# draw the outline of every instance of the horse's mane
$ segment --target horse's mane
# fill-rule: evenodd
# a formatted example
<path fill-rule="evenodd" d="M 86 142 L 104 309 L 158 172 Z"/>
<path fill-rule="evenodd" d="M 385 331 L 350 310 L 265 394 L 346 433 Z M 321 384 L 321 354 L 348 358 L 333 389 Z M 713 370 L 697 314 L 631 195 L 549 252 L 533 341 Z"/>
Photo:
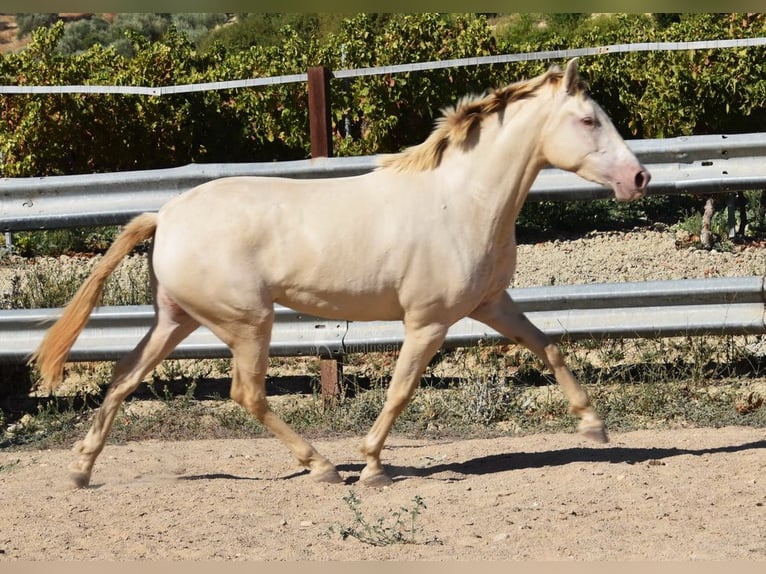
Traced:
<path fill-rule="evenodd" d="M 473 130 L 481 125 L 482 120 L 490 115 L 504 110 L 509 104 L 532 96 L 543 86 L 550 83 L 560 83 L 564 73 L 555 66 L 543 74 L 534 78 L 513 83 L 502 88 L 497 88 L 480 95 L 471 95 L 463 97 L 456 106 L 442 109 L 442 117 L 436 120 L 435 128 L 426 140 L 399 153 L 382 155 L 379 160 L 379 167 L 393 169 L 399 171 L 424 171 L 436 168 L 441 162 L 444 152 L 451 146 L 465 146 Z M 577 86 L 577 90 L 585 90 L 585 84 L 581 81 Z"/>

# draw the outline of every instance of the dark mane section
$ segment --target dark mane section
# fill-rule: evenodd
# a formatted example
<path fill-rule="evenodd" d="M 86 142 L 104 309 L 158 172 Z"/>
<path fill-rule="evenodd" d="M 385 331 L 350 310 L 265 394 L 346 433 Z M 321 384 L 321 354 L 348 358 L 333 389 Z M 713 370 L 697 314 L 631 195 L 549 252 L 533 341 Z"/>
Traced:
<path fill-rule="evenodd" d="M 541 87 L 553 83 L 560 83 L 564 74 L 557 68 L 552 68 L 548 72 L 532 79 L 516 82 L 502 88 L 494 89 L 480 96 L 468 96 L 461 99 L 455 107 L 448 107 L 443 110 L 443 116 L 437 120 L 434 130 L 423 143 L 409 148 L 400 153 L 382 156 L 379 162 L 380 168 L 402 171 L 424 171 L 436 168 L 441 162 L 444 152 L 450 147 L 459 147 L 466 144 L 473 130 L 478 129 L 485 118 L 493 114 L 503 111 L 511 103 L 534 96 Z M 584 91 L 585 87 L 582 82 L 577 88 Z"/>

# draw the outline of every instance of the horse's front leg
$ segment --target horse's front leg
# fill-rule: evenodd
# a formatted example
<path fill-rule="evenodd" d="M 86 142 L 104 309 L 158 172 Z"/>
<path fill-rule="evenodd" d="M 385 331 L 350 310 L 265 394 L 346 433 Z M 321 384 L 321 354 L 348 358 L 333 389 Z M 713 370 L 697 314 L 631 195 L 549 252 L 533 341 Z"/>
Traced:
<path fill-rule="evenodd" d="M 379 415 L 362 443 L 361 450 L 365 456 L 367 463 L 360 476 L 360 482 L 367 486 L 381 487 L 390 484 L 391 480 L 386 474 L 380 459 L 380 454 L 384 443 L 396 418 L 406 406 L 413 394 L 428 363 L 441 345 L 447 333 L 448 325 L 438 324 L 429 324 L 418 327 L 405 319 L 405 337 L 387 393 L 387 399 Z"/>
<path fill-rule="evenodd" d="M 528 320 L 506 292 L 502 291 L 494 298 L 485 302 L 472 313 L 471 317 L 486 324 L 513 341 L 523 345 L 535 353 L 553 373 L 558 383 L 562 388 L 570 404 L 570 411 L 581 419 L 578 428 L 580 432 L 590 439 L 600 442 L 608 442 L 607 434 L 603 423 L 594 410 L 587 394 L 565 363 L 562 352 L 557 344 Z"/>

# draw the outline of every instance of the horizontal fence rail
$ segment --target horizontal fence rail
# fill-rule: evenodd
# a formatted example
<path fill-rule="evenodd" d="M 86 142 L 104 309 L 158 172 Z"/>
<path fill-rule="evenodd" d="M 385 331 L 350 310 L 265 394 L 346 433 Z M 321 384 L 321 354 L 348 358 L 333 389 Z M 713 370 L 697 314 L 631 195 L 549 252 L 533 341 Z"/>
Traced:
<path fill-rule="evenodd" d="M 573 57 L 596 56 L 608 54 L 659 51 L 675 51 L 723 49 L 739 49 L 766 45 L 766 37 L 669 42 L 646 42 L 605 45 L 593 47 L 575 48 L 474 57 L 338 70 L 332 72 L 334 79 L 344 79 L 368 76 L 417 72 L 448 68 L 556 59 L 568 59 Z M 207 91 L 237 89 L 294 83 L 307 81 L 307 73 L 274 76 L 167 86 L 70 85 L 66 86 L 0 85 L 0 94 L 113 94 L 163 96 Z"/>
<path fill-rule="evenodd" d="M 508 291 L 529 319 L 546 333 L 557 339 L 659 337 L 663 336 L 757 334 L 766 333 L 766 296 L 763 276 L 675 280 L 519 288 Z M 331 359 L 358 352 L 393 351 L 401 346 L 405 332 L 400 322 L 375 322 L 331 321 L 305 315 L 283 307 L 277 307 L 270 350 L 273 356 L 317 355 Z M 117 359 L 131 350 L 147 332 L 155 315 L 151 306 L 115 306 L 97 309 L 72 349 L 70 360 L 76 361 Z M 61 309 L 0 311 L 0 364 L 22 364 L 39 343 L 46 329 L 61 314 Z M 201 326 L 171 353 L 171 358 L 213 358 L 230 356 L 228 348 L 207 329 Z M 451 327 L 444 345 L 448 348 L 476 345 L 481 341 L 504 342 L 504 338 L 495 331 L 467 317 Z"/>
<path fill-rule="evenodd" d="M 377 156 L 361 156 L 260 163 L 224 164 L 193 164 L 175 168 L 113 173 L 25 178 L 0 178 L 0 227 L 7 232 L 80 226 L 121 224 L 139 213 L 157 210 L 170 199 L 206 181 L 228 176 L 273 176 L 297 178 L 324 178 L 360 175 L 375 169 Z M 712 193 L 766 188 L 766 133 L 692 136 L 663 139 L 633 140 L 627 143 L 652 173 L 648 194 Z M 530 191 L 529 200 L 586 200 L 612 197 L 611 190 L 584 180 L 573 174 L 552 168 L 543 170 Z"/>

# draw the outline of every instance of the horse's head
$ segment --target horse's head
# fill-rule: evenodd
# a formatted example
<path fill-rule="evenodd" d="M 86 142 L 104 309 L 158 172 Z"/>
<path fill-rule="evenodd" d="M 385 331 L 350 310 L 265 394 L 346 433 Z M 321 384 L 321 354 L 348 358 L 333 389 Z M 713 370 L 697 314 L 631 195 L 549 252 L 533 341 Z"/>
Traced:
<path fill-rule="evenodd" d="M 587 93 L 578 75 L 576 59 L 572 59 L 568 64 L 554 95 L 554 103 L 543 133 L 542 151 L 546 161 L 556 167 L 573 172 L 586 179 L 612 188 L 617 200 L 628 201 L 642 197 L 650 180 L 650 174 L 628 147 L 604 111 Z"/>

